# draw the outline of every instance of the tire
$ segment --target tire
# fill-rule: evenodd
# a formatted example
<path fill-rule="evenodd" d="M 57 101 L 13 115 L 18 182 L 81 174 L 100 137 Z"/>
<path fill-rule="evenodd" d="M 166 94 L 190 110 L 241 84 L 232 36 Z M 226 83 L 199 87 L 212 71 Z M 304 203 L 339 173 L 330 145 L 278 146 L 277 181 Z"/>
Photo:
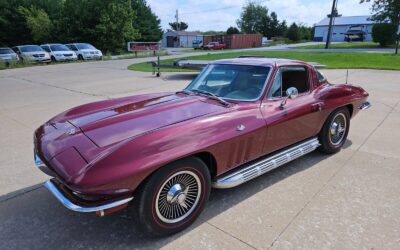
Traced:
<path fill-rule="evenodd" d="M 56 62 L 56 60 L 54 56 L 51 56 L 51 62 Z"/>
<path fill-rule="evenodd" d="M 139 224 L 148 232 L 156 235 L 163 236 L 174 234 L 186 228 L 194 222 L 204 208 L 209 196 L 211 188 L 211 180 L 210 173 L 206 165 L 198 158 L 194 157 L 190 157 L 167 165 L 161 168 L 151 175 L 144 185 L 139 189 L 138 198 L 135 203 L 134 211 Z"/>
<path fill-rule="evenodd" d="M 349 110 L 345 107 L 337 109 L 331 113 L 325 122 L 321 131 L 319 135 L 319 140 L 322 145 L 318 148 L 323 152 L 329 154 L 333 154 L 339 152 L 343 146 L 346 141 L 350 126 L 350 115 Z"/>

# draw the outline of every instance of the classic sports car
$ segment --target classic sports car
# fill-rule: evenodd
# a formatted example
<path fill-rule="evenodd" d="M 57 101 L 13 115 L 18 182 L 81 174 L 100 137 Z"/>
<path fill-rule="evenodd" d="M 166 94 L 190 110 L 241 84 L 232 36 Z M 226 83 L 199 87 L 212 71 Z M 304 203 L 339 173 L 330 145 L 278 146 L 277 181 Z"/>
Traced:
<path fill-rule="evenodd" d="M 207 66 L 184 90 L 174 93 L 163 93 L 140 95 L 89 103 L 66 111 L 56 116 L 37 129 L 34 134 L 35 161 L 40 169 L 54 178 L 45 183 L 45 187 L 66 207 L 77 212 L 93 212 L 101 216 L 123 209 L 131 202 L 140 223 L 147 230 L 160 235 L 172 234 L 185 228 L 197 218 L 207 202 L 211 188 L 231 188 L 250 180 L 316 149 L 329 154 L 338 152 L 345 142 L 349 131 L 350 121 L 359 111 L 370 107 L 370 103 L 366 101 L 368 94 L 363 88 L 348 84 L 331 85 L 312 65 L 298 61 L 283 59 L 253 58 L 239 58 L 216 61 Z"/>

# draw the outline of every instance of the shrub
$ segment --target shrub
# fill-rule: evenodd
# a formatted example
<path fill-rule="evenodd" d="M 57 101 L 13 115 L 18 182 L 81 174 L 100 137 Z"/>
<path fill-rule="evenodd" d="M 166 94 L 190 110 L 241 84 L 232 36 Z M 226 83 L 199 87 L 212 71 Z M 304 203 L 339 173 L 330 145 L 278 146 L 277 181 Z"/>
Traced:
<path fill-rule="evenodd" d="M 378 23 L 380 24 L 375 24 L 372 29 L 372 33 L 373 41 L 378 43 L 383 47 L 394 44 L 396 40 L 396 33 L 397 29 L 394 25 L 387 23 Z"/>

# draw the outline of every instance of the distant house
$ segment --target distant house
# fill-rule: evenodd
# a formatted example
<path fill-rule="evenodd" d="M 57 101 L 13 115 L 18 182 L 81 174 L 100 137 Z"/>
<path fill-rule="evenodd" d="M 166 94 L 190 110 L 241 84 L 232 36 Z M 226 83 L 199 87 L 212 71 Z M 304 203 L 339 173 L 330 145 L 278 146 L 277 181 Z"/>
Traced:
<path fill-rule="evenodd" d="M 168 30 L 168 31 L 164 33 L 162 40 L 162 47 L 175 47 L 192 48 L 193 46 L 193 41 L 202 41 L 204 36 L 196 32 L 180 31 Z"/>
<path fill-rule="evenodd" d="M 370 20 L 371 16 L 343 16 L 334 18 L 332 33 L 331 37 L 331 41 L 335 42 L 348 41 L 372 41 L 372 37 L 371 35 L 374 22 Z M 326 41 L 327 39 L 329 23 L 329 18 L 326 18 L 315 24 L 315 28 L 314 41 Z"/>

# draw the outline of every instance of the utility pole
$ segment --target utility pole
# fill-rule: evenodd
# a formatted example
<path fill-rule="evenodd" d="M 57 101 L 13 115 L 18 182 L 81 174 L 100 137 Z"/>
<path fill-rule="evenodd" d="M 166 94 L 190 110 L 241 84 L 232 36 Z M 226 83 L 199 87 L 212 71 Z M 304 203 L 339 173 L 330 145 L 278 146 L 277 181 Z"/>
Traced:
<path fill-rule="evenodd" d="M 179 31 L 180 30 L 179 23 L 179 15 L 178 10 L 177 8 L 175 17 L 176 19 L 176 31 Z"/>
<path fill-rule="evenodd" d="M 325 49 L 329 49 L 331 37 L 332 30 L 333 20 L 336 15 L 336 9 L 337 1 L 339 0 L 333 0 L 332 9 L 331 11 L 329 24 L 327 38 L 326 42 Z"/>

